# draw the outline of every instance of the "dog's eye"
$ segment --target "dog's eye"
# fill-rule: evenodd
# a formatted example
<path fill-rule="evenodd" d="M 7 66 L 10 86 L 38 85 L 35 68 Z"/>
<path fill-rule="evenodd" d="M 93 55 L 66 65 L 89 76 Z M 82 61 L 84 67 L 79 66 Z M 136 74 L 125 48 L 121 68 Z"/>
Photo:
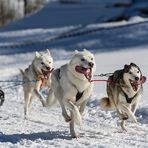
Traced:
<path fill-rule="evenodd" d="M 132 73 L 130 70 L 129 74 L 133 74 Z"/>
<path fill-rule="evenodd" d="M 137 71 L 137 73 L 140 73 L 140 71 Z"/>
<path fill-rule="evenodd" d="M 51 64 L 50 60 L 48 63 Z"/>
<path fill-rule="evenodd" d="M 42 65 L 45 65 L 43 64 L 45 63 L 41 62 Z"/>
<path fill-rule="evenodd" d="M 90 59 L 93 61 L 93 58 Z"/>
<path fill-rule="evenodd" d="M 82 57 L 81 61 L 85 61 L 84 57 L 83 59 Z"/>

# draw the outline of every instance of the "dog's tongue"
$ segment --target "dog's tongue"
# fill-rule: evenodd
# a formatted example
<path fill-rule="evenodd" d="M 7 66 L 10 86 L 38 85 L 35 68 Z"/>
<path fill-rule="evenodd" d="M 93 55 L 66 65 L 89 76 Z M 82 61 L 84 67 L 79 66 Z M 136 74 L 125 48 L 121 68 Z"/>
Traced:
<path fill-rule="evenodd" d="M 146 77 L 144 76 L 142 76 L 140 80 L 140 84 L 142 84 L 146 82 Z"/>
<path fill-rule="evenodd" d="M 140 80 L 139 81 L 135 81 L 134 83 L 135 85 L 139 85 L 145 83 L 146 81 L 146 77 L 145 76 L 141 76 Z"/>
<path fill-rule="evenodd" d="M 88 75 L 90 74 L 91 70 L 90 69 L 86 69 L 85 74 Z"/>
<path fill-rule="evenodd" d="M 50 74 L 51 74 L 54 69 L 52 67 L 52 70 L 44 71 L 43 69 L 42 71 L 45 79 L 48 79 Z"/>
<path fill-rule="evenodd" d="M 138 86 L 139 85 L 140 85 L 146 82 L 146 77 L 144 76 L 142 76 L 139 81 L 137 81 L 133 83 L 132 82 L 132 86 L 135 92 L 136 90 L 137 92 Z"/>
<path fill-rule="evenodd" d="M 76 66 L 75 69 L 78 73 L 80 73 L 84 74 L 86 78 L 90 81 L 91 77 L 91 69 L 89 68 L 85 68 L 81 66 Z"/>

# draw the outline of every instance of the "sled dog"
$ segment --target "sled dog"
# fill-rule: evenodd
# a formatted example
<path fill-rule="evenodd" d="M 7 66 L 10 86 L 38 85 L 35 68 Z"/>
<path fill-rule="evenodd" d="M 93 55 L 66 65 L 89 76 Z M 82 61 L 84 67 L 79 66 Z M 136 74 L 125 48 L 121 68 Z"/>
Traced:
<path fill-rule="evenodd" d="M 47 48 L 47 51 L 43 52 L 37 52 L 35 53 L 35 57 L 33 61 L 29 67 L 24 70 L 20 70 L 22 74 L 24 83 L 23 85 L 24 95 L 24 103 L 25 101 L 24 108 L 24 114 L 26 119 L 28 113 L 28 109 L 31 103 L 33 96 L 36 95 L 40 100 L 43 106 L 45 106 L 45 101 L 44 97 L 41 93 L 40 90 L 45 87 L 49 87 L 50 89 L 51 79 L 51 74 L 53 70 L 52 65 L 53 67 L 53 60 L 51 56 L 50 52 Z"/>
<path fill-rule="evenodd" d="M 71 60 L 68 64 L 62 66 L 58 69 L 54 70 L 51 77 L 52 81 L 51 89 L 49 91 L 49 95 L 46 103 L 51 106 L 54 101 L 54 99 L 57 99 L 60 105 L 62 110 L 62 114 L 65 119 L 66 122 L 70 122 L 70 131 L 71 135 L 73 138 L 77 138 L 78 136 L 75 131 L 74 127 L 75 123 L 80 126 L 81 120 L 81 116 L 83 113 L 87 102 L 92 93 L 93 89 L 93 83 L 91 83 L 91 79 L 95 71 L 96 67 L 94 56 L 92 53 L 85 49 L 81 52 L 80 52 L 76 50 Z M 71 111 L 69 115 L 69 112 L 66 111 Z"/>
<path fill-rule="evenodd" d="M 126 121 L 129 117 L 134 123 L 138 123 L 137 122 L 135 115 L 136 110 L 138 106 L 138 103 L 142 95 L 143 91 L 143 89 L 142 84 L 146 81 L 146 77 L 142 76 L 141 70 L 140 69 L 136 64 L 132 63 L 129 64 L 131 65 L 125 65 L 123 69 L 115 71 L 112 76 L 109 77 L 107 85 L 107 91 L 108 97 L 106 97 L 102 98 L 100 103 L 102 107 L 106 107 L 116 109 L 121 119 L 121 126 L 123 130 L 127 131 L 125 127 L 125 119 Z"/>

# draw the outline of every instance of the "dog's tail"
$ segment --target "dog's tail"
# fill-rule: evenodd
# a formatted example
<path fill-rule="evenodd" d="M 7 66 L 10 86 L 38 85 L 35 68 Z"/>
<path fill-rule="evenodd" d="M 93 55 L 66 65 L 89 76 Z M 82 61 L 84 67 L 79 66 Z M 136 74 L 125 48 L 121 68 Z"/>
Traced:
<path fill-rule="evenodd" d="M 74 122 L 78 125 L 82 124 L 81 123 L 81 119 L 82 121 L 81 116 L 81 115 L 77 106 L 75 105 L 70 101 L 69 103 L 73 106 L 73 110 L 72 110 L 74 118 Z"/>
<path fill-rule="evenodd" d="M 102 98 L 100 102 L 100 106 L 103 108 L 114 108 L 114 106 L 115 106 L 113 102 L 111 101 L 110 100 L 108 97 L 103 97 L 105 98 Z"/>

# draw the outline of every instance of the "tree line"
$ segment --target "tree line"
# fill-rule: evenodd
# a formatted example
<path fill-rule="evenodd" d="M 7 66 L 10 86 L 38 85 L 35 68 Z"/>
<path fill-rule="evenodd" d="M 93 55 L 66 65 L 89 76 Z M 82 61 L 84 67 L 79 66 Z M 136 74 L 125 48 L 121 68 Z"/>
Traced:
<path fill-rule="evenodd" d="M 48 0 L 0 0 L 0 27 L 5 25 L 12 21 L 22 18 L 27 15 L 28 15 L 41 8 Z"/>

